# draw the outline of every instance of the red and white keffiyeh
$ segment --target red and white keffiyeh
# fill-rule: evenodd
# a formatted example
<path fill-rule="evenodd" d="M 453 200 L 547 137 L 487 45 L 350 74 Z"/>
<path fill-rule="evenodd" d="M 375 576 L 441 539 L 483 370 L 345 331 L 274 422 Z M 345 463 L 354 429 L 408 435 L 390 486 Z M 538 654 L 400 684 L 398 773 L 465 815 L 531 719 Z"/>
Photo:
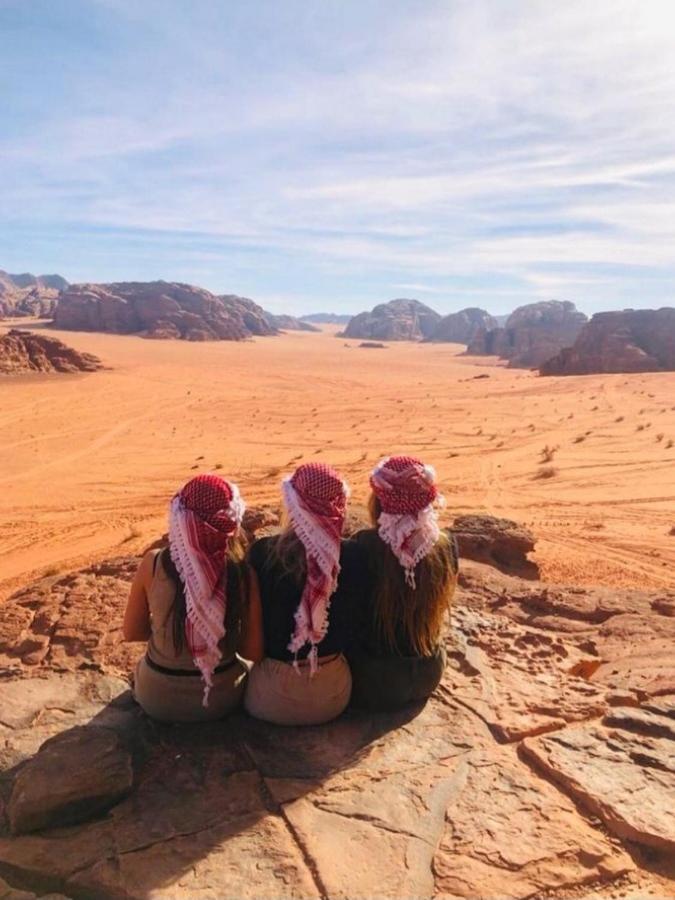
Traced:
<path fill-rule="evenodd" d="M 404 570 L 406 582 L 414 589 L 416 585 L 415 578 L 415 567 L 430 552 L 440 535 L 440 531 L 434 504 L 440 497 L 435 481 L 435 473 L 432 467 L 424 465 L 420 460 L 409 456 L 392 456 L 381 461 L 371 474 L 370 484 L 380 503 L 382 511 L 378 520 L 378 532 L 383 541 L 388 544 Z"/>
<path fill-rule="evenodd" d="M 293 476 L 282 481 L 283 496 L 292 528 L 305 549 L 307 575 L 300 602 L 295 614 L 295 627 L 288 649 L 295 654 L 308 642 L 311 646 L 309 657 L 311 673 L 317 669 L 317 646 L 327 634 L 330 599 L 337 586 L 342 530 L 346 509 L 348 487 L 331 467 L 322 463 L 309 463 L 299 467 Z"/>
<path fill-rule="evenodd" d="M 221 661 L 220 643 L 225 635 L 227 544 L 240 526 L 245 508 L 236 486 L 216 474 L 204 474 L 191 479 L 173 498 L 170 507 L 169 530 L 169 550 L 184 587 L 186 602 L 186 640 L 194 662 L 201 673 L 205 684 L 203 706 L 207 706 L 214 670 Z"/>

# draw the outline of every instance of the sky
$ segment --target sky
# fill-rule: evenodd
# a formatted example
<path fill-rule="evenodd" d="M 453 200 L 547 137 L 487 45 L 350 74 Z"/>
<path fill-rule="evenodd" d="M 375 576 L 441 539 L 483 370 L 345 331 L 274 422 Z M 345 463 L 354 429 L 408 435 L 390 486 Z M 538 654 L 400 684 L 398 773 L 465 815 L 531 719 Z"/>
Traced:
<path fill-rule="evenodd" d="M 583 311 L 675 305 L 675 0 L 249 0 L 0 0 L 0 267 L 12 272 L 60 273 L 71 281 L 172 280 L 251 297 L 273 312 L 358 311 L 395 297 L 416 297 L 443 313 L 477 305 L 499 315 L 527 302 L 553 298 L 574 301 Z"/>

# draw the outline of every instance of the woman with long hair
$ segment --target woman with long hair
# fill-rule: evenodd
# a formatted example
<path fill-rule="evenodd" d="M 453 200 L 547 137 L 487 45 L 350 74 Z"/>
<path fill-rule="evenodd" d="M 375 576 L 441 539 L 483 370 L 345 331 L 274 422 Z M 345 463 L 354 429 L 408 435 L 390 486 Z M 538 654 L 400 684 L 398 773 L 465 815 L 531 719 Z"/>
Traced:
<path fill-rule="evenodd" d="M 363 555 L 358 547 L 341 540 L 347 500 L 347 485 L 331 467 L 319 462 L 299 466 L 292 477 L 283 480 L 284 520 L 282 534 L 257 540 L 249 551 L 249 561 L 258 583 L 262 610 L 265 658 L 253 669 L 246 688 L 245 707 L 252 716 L 282 725 L 320 724 L 334 718 L 348 705 L 351 691 L 351 674 L 343 652 L 347 646 L 354 606 L 362 596 L 361 566 Z"/>
<path fill-rule="evenodd" d="M 171 499 L 168 548 L 148 551 L 143 557 L 132 584 L 123 624 L 124 638 L 129 641 L 147 641 L 146 653 L 136 668 L 134 694 L 141 707 L 155 719 L 171 722 L 190 722 L 217 719 L 234 709 L 242 698 L 248 667 L 242 660 L 258 661 L 262 655 L 259 599 L 248 575 L 240 528 L 245 507 L 236 485 L 213 473 L 193 478 Z"/>
<path fill-rule="evenodd" d="M 454 541 L 439 528 L 435 506 L 439 499 L 434 470 L 413 456 L 392 456 L 381 461 L 371 474 L 370 483 L 372 491 L 369 503 L 372 528 L 359 532 L 353 541 L 366 551 L 369 572 L 366 598 L 355 633 L 355 642 L 349 656 L 353 679 L 352 705 L 374 709 L 391 709 L 427 698 L 440 682 L 445 664 L 443 630 L 456 584 L 457 556 Z"/>

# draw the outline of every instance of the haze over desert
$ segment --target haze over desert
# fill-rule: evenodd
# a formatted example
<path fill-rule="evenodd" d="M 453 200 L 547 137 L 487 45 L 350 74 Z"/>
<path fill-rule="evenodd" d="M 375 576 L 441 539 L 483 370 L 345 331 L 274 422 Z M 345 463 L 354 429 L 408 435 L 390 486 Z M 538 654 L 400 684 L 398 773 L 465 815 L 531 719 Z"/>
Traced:
<path fill-rule="evenodd" d="M 672 373 L 545 378 L 527 370 L 509 369 L 491 359 L 462 356 L 464 346 L 399 342 L 374 350 L 335 336 L 336 326 L 326 326 L 321 334 L 294 333 L 242 342 L 153 341 L 129 336 L 44 330 L 75 348 L 99 356 L 107 369 L 88 375 L 5 377 L 0 385 L 0 479 L 4 499 L 0 514 L 0 597 L 4 597 L 34 577 L 64 571 L 107 556 L 137 552 L 165 530 L 168 497 L 194 472 L 217 470 L 237 481 L 250 504 L 278 503 L 280 479 L 302 460 L 323 459 L 336 465 L 351 484 L 353 503 L 365 502 L 369 469 L 384 455 L 402 450 L 416 453 L 435 466 L 447 503 L 440 516 L 448 524 L 457 513 L 484 511 L 530 525 L 538 540 L 535 556 L 544 581 L 672 587 L 675 550 L 673 507 L 675 496 L 675 404 Z M 45 324 L 21 319 L 20 326 L 40 331 Z"/>

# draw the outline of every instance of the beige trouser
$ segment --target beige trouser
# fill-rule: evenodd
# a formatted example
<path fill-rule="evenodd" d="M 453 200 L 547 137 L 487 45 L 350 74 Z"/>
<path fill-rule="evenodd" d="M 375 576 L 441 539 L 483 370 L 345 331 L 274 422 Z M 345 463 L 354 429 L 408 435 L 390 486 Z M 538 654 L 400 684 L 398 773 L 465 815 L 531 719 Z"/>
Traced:
<path fill-rule="evenodd" d="M 325 723 L 337 717 L 347 706 L 350 698 L 352 681 L 349 665 L 341 653 L 335 658 L 320 665 L 318 671 L 311 677 L 309 666 L 305 665 L 295 669 L 292 663 L 267 658 L 253 667 L 249 677 L 244 700 L 245 709 L 256 718 L 281 725 L 309 725 Z"/>
<path fill-rule="evenodd" d="M 201 677 L 169 675 L 150 668 L 144 656 L 136 667 L 134 683 L 134 696 L 138 703 L 149 716 L 162 722 L 190 722 L 209 721 L 221 718 L 234 710 L 241 702 L 248 670 L 246 665 L 239 658 L 223 672 L 214 674 L 207 708 L 202 705 L 204 685 Z"/>

